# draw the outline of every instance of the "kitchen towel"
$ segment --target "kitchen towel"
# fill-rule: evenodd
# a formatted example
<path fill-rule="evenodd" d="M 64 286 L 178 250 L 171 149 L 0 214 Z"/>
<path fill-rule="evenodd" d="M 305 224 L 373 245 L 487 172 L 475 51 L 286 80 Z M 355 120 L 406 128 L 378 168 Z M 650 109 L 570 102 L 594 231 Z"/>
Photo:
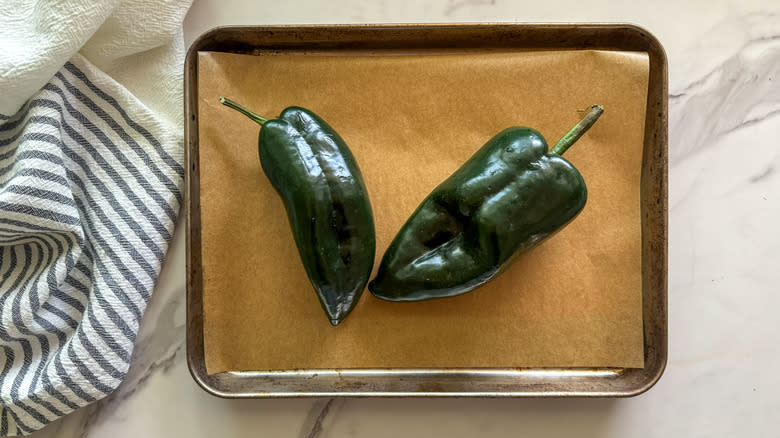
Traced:
<path fill-rule="evenodd" d="M 0 435 L 25 435 L 114 391 L 126 376 L 138 327 L 162 265 L 183 200 L 182 67 L 184 52 L 181 24 L 191 1 L 171 0 L 52 0 L 48 1 L 6 0 L 0 4 L 0 403 Z"/>

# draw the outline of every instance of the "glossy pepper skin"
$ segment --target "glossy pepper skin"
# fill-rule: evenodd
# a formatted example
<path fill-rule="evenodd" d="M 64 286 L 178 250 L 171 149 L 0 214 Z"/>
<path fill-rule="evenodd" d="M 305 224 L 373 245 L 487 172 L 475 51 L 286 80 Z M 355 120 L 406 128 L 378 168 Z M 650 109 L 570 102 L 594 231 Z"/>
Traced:
<path fill-rule="evenodd" d="M 376 278 L 368 285 L 373 296 L 390 301 L 415 301 L 454 296 L 474 290 L 497 276 L 517 257 L 537 245 L 567 224 L 584 208 L 587 198 L 587 187 L 578 170 L 560 155 L 548 153 L 548 145 L 540 133 L 530 128 L 512 126 L 491 139 L 460 168 L 436 188 L 420 205 L 397 234 L 383 257 Z"/>
<path fill-rule="evenodd" d="M 298 107 L 289 107 L 277 118 L 263 121 L 259 136 L 259 157 L 263 170 L 283 201 L 298 251 L 307 274 L 331 323 L 335 326 L 346 317 L 357 303 L 368 281 L 373 266 L 375 251 L 375 231 L 371 205 L 360 170 L 354 157 L 344 141 L 333 128 L 311 111 Z"/>

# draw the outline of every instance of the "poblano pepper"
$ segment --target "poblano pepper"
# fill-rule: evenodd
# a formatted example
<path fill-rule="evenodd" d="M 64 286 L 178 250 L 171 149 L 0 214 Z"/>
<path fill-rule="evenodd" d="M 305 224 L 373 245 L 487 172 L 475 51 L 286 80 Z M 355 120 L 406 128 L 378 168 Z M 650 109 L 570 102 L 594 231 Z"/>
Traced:
<path fill-rule="evenodd" d="M 362 176 L 354 157 L 342 138 L 322 119 L 310 111 L 299 107 L 289 107 L 276 119 L 267 119 L 226 98 L 220 98 L 221 103 L 239 111 L 261 125 L 259 136 L 259 158 L 263 170 L 283 201 L 297 248 L 307 274 L 331 323 L 336 326 L 354 308 L 364 289 L 372 270 L 375 252 L 375 234 L 372 210 Z"/>
<path fill-rule="evenodd" d="M 385 253 L 375 279 L 368 285 L 373 296 L 390 301 L 415 301 L 459 295 L 473 290 L 489 281 L 510 265 L 513 260 L 557 231 L 574 218 L 584 208 L 587 198 L 586 185 L 578 170 L 560 155 L 589 129 L 604 110 L 596 104 L 579 124 L 567 133 L 549 153 L 547 143 L 540 133 L 528 127 L 510 127 L 491 139 L 462 166 L 427 197 L 402 227 Z"/>

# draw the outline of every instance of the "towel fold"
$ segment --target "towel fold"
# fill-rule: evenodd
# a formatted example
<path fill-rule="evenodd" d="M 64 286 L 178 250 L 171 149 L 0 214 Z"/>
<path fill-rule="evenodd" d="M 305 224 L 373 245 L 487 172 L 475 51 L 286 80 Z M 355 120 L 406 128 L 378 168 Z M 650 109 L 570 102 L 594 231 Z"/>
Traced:
<path fill-rule="evenodd" d="M 160 271 L 183 199 L 183 152 L 181 106 L 183 47 L 180 27 L 190 1 L 120 0 L 99 2 L 88 1 L 4 2 L 0 7 L 0 187 L 0 431 L 0 436 L 27 434 L 76 409 L 106 396 L 119 386 L 127 372 L 138 327 Z"/>

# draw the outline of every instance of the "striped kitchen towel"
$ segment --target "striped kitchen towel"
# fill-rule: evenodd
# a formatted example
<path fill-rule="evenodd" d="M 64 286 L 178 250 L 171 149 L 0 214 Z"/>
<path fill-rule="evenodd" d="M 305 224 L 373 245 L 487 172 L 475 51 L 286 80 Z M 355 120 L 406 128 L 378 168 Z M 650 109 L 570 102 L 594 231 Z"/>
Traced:
<path fill-rule="evenodd" d="M 181 22 L 190 2 L 135 0 L 99 3 L 71 0 L 28 6 L 13 1 L 0 8 L 0 27 L 18 32 L 3 32 L 0 43 L 0 329 L 0 436 L 27 434 L 76 409 L 106 396 L 118 387 L 128 370 L 138 327 L 162 266 L 183 198 L 183 152 L 181 118 L 181 81 L 183 54 Z M 55 37 L 45 33 L 62 31 L 63 21 L 74 31 Z M 26 52 L 33 62 L 26 64 L 15 57 Z M 7 5 L 15 9 L 5 15 Z"/>

